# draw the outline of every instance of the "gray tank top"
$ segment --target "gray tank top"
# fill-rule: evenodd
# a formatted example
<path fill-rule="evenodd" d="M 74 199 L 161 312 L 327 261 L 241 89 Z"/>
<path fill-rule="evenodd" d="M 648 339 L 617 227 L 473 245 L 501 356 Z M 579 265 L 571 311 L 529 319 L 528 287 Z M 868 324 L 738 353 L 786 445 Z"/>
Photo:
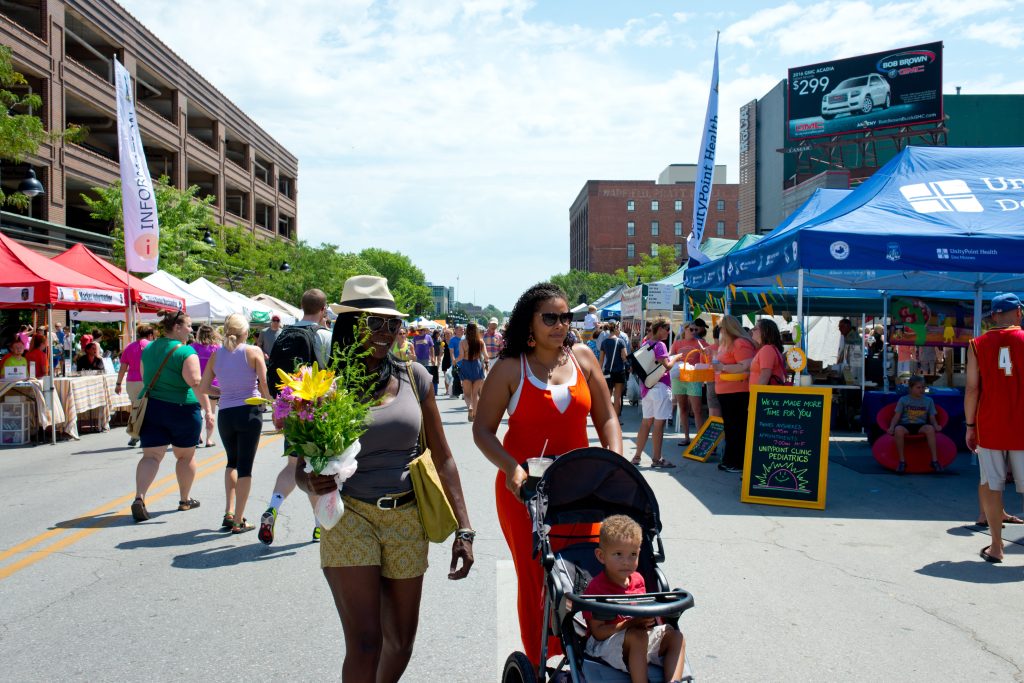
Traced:
<path fill-rule="evenodd" d="M 399 494 L 411 491 L 412 485 L 409 476 L 409 463 L 418 456 L 418 440 L 422 417 L 419 403 L 410 386 L 407 375 L 403 369 L 400 380 L 398 394 L 388 404 L 371 409 L 369 429 L 360 439 L 361 451 L 357 457 L 358 469 L 343 485 L 344 495 L 365 499 L 374 499 L 390 494 Z M 426 397 L 432 393 L 432 379 L 426 368 L 417 363 L 412 363 L 412 371 L 418 387 L 419 396 Z"/>

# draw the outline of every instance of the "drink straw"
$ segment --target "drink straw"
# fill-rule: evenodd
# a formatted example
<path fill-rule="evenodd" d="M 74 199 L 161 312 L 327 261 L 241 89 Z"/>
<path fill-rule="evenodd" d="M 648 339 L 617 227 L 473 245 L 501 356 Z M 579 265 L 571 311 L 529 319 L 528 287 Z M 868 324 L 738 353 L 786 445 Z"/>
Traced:
<path fill-rule="evenodd" d="M 543 457 L 546 450 L 546 445 L 547 447 L 549 439 L 546 439 L 544 443 L 541 451 L 539 456 L 537 457 Z"/>

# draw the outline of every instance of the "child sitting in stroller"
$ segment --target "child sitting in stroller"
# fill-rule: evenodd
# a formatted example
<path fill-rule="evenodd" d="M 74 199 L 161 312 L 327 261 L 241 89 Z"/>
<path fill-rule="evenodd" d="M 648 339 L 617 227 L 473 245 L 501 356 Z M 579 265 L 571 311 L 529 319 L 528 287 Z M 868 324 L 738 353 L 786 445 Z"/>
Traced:
<path fill-rule="evenodd" d="M 583 612 L 590 634 L 586 646 L 586 653 L 603 660 L 612 667 L 629 673 L 633 683 L 648 683 L 647 663 L 662 664 L 666 681 L 682 681 L 685 661 L 685 641 L 682 633 L 666 624 L 657 624 L 655 619 L 616 617 L 611 620 L 595 619 L 591 612 Z M 583 595 L 599 595 L 642 594 L 647 593 L 644 578 L 637 572 L 643 535 L 640 525 L 626 515 L 613 515 L 603 521 L 600 531 L 599 546 L 595 551 L 596 557 L 605 568 L 588 583 Z"/>

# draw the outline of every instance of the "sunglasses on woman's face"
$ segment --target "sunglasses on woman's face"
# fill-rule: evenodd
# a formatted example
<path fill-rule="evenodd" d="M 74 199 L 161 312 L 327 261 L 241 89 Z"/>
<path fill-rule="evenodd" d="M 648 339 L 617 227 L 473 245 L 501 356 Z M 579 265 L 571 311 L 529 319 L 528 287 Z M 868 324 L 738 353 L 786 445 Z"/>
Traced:
<path fill-rule="evenodd" d="M 395 334 L 402 326 L 402 321 L 398 318 L 387 318 L 375 315 L 367 315 L 365 319 L 367 327 L 371 332 L 377 332 L 386 326 L 388 332 Z"/>
<path fill-rule="evenodd" d="M 541 319 L 545 326 L 552 327 L 558 322 L 567 327 L 572 321 L 573 315 L 571 312 L 561 313 L 562 314 L 550 313 L 540 313 Z"/>

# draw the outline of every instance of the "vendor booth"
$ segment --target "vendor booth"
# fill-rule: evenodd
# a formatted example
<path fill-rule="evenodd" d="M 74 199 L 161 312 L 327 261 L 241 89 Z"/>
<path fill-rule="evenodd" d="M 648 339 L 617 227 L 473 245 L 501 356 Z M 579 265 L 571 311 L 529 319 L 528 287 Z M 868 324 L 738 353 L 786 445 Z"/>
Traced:
<path fill-rule="evenodd" d="M 13 309 L 46 309 L 48 328 L 53 329 L 52 310 L 120 311 L 123 315 L 126 305 L 125 290 L 93 279 L 32 251 L 5 236 L 0 234 L 0 308 Z M 39 407 L 38 392 L 46 396 L 46 410 L 33 410 L 30 416 L 39 427 L 51 427 L 52 441 L 56 441 L 57 422 L 67 422 L 59 403 L 55 398 L 52 372 L 41 381 L 36 379 L 3 377 L 1 394 L 9 394 L 17 389 L 7 384 L 37 383 L 42 385 L 31 389 L 33 405 Z M 47 363 L 52 371 L 52 349 L 49 348 Z M 1 406 L 0 414 L 7 415 Z"/>
<path fill-rule="evenodd" d="M 859 187 L 814 217 L 801 222 L 789 221 L 757 244 L 685 273 L 686 287 L 698 291 L 722 291 L 727 301 L 740 301 L 736 288 L 778 292 L 795 299 L 797 316 L 803 324 L 809 299 L 855 300 L 856 309 L 881 308 L 882 318 L 899 324 L 890 304 L 894 296 L 969 301 L 971 316 L 953 319 L 951 326 L 958 329 L 967 324 L 973 336 L 981 332 L 982 300 L 1000 291 L 1018 291 L 1024 287 L 1024 216 L 1012 182 L 1024 165 L 1024 148 L 965 149 L 908 147 Z M 920 321 L 923 343 L 933 333 Z M 943 341 L 951 347 L 961 343 L 958 331 L 953 341 Z M 882 341 L 887 346 L 894 331 L 890 327 Z"/>
<path fill-rule="evenodd" d="M 279 313 L 282 319 L 282 323 L 289 324 L 288 317 L 293 322 L 301 319 L 304 315 L 301 309 L 294 306 L 273 296 L 263 293 L 254 296 L 252 299 L 258 302 L 270 307 Z"/>

